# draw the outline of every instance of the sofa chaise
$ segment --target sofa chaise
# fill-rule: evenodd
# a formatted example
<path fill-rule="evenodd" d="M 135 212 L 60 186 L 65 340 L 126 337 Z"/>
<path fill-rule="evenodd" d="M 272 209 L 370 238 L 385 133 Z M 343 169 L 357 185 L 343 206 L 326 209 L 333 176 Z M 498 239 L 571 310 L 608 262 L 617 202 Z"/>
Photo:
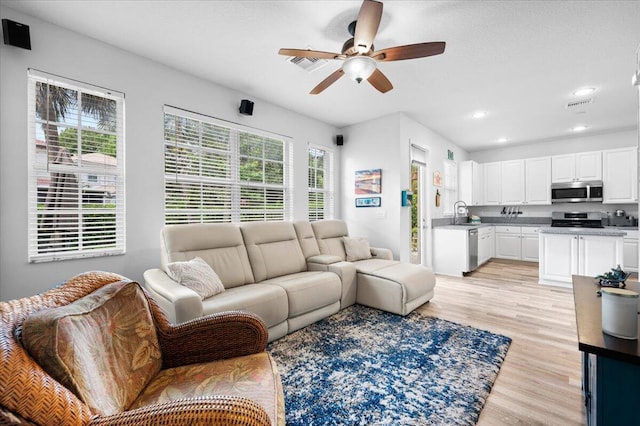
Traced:
<path fill-rule="evenodd" d="M 435 278 L 432 270 L 420 265 L 414 265 L 393 260 L 390 249 L 369 248 L 368 242 L 359 248 L 362 259 L 354 261 L 345 245 L 352 243 L 345 222 L 336 220 L 324 220 L 311 223 L 307 221 L 287 222 L 252 222 L 240 224 L 193 224 L 165 226 L 161 232 L 161 266 L 144 272 L 145 288 L 165 311 L 171 322 L 179 323 L 212 313 L 231 310 L 249 311 L 261 317 L 268 328 L 270 342 L 357 303 L 402 315 L 407 314 L 433 297 Z M 180 282 L 182 278 L 174 269 L 200 259 L 212 269 L 215 279 L 219 279 L 220 287 L 213 296 L 202 295 Z"/>

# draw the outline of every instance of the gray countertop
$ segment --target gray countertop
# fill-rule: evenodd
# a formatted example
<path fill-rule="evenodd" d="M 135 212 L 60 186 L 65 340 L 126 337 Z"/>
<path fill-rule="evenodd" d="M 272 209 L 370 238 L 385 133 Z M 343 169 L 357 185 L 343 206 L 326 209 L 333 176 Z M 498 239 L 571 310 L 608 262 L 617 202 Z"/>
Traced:
<path fill-rule="evenodd" d="M 539 231 L 540 233 L 555 234 L 585 235 L 608 236 L 618 236 L 622 237 L 627 235 L 626 231 L 619 228 L 614 227 L 598 228 L 593 228 L 555 227 L 545 226 L 547 227 L 541 227 Z"/>
<path fill-rule="evenodd" d="M 443 225 L 434 227 L 434 229 L 461 230 L 476 229 L 489 226 L 506 226 L 529 227 L 534 227 L 539 228 L 540 233 L 558 234 L 589 235 L 612 236 L 626 236 L 628 230 L 638 230 L 638 227 L 616 227 L 594 228 L 572 228 L 552 227 L 548 224 L 503 223 L 482 223 L 478 224 L 450 225 Z"/>

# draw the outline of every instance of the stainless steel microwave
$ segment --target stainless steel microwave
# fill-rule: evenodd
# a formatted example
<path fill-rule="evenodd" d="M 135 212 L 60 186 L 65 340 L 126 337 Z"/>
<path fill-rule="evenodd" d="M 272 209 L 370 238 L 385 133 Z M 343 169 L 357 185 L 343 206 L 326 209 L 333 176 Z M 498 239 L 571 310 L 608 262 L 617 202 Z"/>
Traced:
<path fill-rule="evenodd" d="M 551 193 L 552 203 L 569 202 L 602 202 L 603 198 L 603 181 L 585 181 L 583 182 L 551 183 Z"/>

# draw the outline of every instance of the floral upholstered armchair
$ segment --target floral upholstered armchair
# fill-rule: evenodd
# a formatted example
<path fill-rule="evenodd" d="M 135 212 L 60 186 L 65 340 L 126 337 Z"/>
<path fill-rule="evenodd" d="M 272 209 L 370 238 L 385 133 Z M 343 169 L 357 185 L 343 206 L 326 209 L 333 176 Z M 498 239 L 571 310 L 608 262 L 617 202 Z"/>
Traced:
<path fill-rule="evenodd" d="M 264 323 L 254 314 L 238 312 L 215 314 L 178 325 L 170 324 L 163 313 L 138 284 L 119 275 L 102 272 L 89 272 L 75 277 L 60 286 L 40 295 L 7 302 L 0 302 L 0 424 L 73 425 L 95 425 L 110 424 L 133 425 L 153 424 L 174 425 L 200 424 L 267 425 L 284 424 L 284 400 L 280 379 L 274 362 L 266 351 L 267 335 Z"/>

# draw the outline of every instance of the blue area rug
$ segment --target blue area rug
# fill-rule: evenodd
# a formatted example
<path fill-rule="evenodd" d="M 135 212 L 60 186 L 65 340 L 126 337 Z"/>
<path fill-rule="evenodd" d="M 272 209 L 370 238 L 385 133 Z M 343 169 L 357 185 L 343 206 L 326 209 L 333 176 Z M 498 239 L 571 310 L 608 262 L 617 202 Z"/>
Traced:
<path fill-rule="evenodd" d="M 268 350 L 276 361 L 282 377 L 285 396 L 287 425 L 384 425 L 475 425 L 511 342 L 510 338 L 414 312 L 405 317 L 355 305 L 319 322 L 291 334 L 270 344 Z"/>

